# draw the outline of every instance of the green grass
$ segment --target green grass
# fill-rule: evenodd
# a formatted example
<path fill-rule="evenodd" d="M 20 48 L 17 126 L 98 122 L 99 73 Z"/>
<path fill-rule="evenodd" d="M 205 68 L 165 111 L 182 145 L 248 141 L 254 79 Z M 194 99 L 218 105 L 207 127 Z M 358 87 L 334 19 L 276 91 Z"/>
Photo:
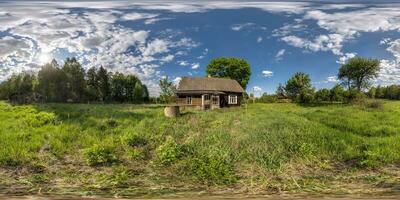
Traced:
<path fill-rule="evenodd" d="M 400 102 L 392 101 L 383 101 L 383 108 L 378 109 L 339 104 L 301 105 L 287 103 L 265 104 L 252 104 L 247 107 L 224 109 L 213 111 L 185 111 L 182 117 L 174 119 L 164 117 L 162 107 L 154 106 L 116 105 L 53 104 L 22 106 L 12 106 L 4 102 L 0 102 L 0 182 L 0 190 L 9 186 L 19 186 L 26 192 L 69 193 L 78 194 L 105 193 L 110 194 L 133 195 L 153 193 L 158 194 L 180 191 L 191 191 L 204 190 L 213 191 L 234 188 L 238 191 L 255 193 L 284 191 L 299 192 L 346 192 L 346 188 L 359 187 L 366 191 L 394 190 L 398 188 L 400 169 Z"/>

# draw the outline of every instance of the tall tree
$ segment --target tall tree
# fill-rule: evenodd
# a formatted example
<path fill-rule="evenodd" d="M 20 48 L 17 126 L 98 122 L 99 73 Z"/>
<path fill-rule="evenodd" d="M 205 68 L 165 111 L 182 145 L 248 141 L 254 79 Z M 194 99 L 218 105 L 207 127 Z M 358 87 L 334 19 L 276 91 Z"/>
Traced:
<path fill-rule="evenodd" d="M 230 78 L 235 80 L 245 89 L 249 81 L 251 74 L 251 70 L 250 66 L 246 60 L 240 58 L 226 57 L 219 57 L 221 58 L 216 58 L 212 60 L 211 61 L 208 65 L 206 70 L 206 74 L 211 76 L 213 77 Z"/>
<path fill-rule="evenodd" d="M 85 88 L 86 84 L 85 77 L 85 71 L 79 62 L 74 58 L 67 58 L 62 69 L 64 72 L 67 78 L 68 98 L 68 100 L 72 100 L 74 102 L 80 102 L 84 100 Z"/>
<path fill-rule="evenodd" d="M 44 96 L 47 101 L 54 102 L 63 102 L 66 100 L 68 91 L 67 90 L 67 79 L 65 74 L 59 67 L 56 61 L 53 59 L 54 60 L 50 63 L 43 65 L 41 69 L 38 74 L 38 92 Z"/>
<path fill-rule="evenodd" d="M 300 72 L 297 72 L 288 80 L 286 85 L 285 88 L 287 95 L 296 101 L 301 102 L 303 103 L 312 101 L 313 95 L 314 90 L 311 85 L 311 80 L 308 74 Z"/>
<path fill-rule="evenodd" d="M 173 82 L 172 82 L 168 80 L 168 76 L 162 78 L 159 83 L 159 86 L 161 90 L 160 96 L 160 100 L 164 103 L 172 103 L 175 99 L 176 95 L 176 91 L 177 91 L 176 87 Z"/>
<path fill-rule="evenodd" d="M 99 95 L 99 100 L 104 102 L 105 101 L 109 100 L 110 96 L 111 96 L 110 91 L 110 78 L 111 74 L 108 73 L 106 69 L 102 66 L 101 66 L 98 71 L 97 76 L 98 85 Z"/>
<path fill-rule="evenodd" d="M 143 85 L 143 100 L 144 102 L 148 102 L 149 100 L 149 92 L 147 87 L 144 83 Z"/>
<path fill-rule="evenodd" d="M 356 88 L 359 93 L 364 89 L 368 88 L 372 79 L 377 77 L 380 69 L 380 64 L 379 60 L 357 57 L 355 57 L 348 60 L 348 62 L 340 67 L 338 76 L 342 81 L 342 83 L 350 89 L 352 87 Z"/>
<path fill-rule="evenodd" d="M 126 99 L 126 94 L 127 94 L 125 85 L 126 85 L 125 81 L 125 77 L 123 74 L 116 72 L 118 73 L 113 74 L 111 81 L 111 96 L 114 102 L 115 101 L 120 102 L 124 102 Z"/>
<path fill-rule="evenodd" d="M 134 102 L 137 103 L 142 103 L 144 98 L 143 97 L 143 87 L 140 81 L 137 81 L 134 88 Z"/>
<path fill-rule="evenodd" d="M 282 99 L 286 98 L 286 95 L 285 88 L 280 82 L 279 84 L 276 91 L 276 95 L 278 99 Z"/>
<path fill-rule="evenodd" d="M 97 71 L 95 67 L 93 67 L 89 69 L 86 74 L 86 87 L 88 100 L 93 101 L 97 101 L 99 98 L 99 86 L 98 82 Z"/>

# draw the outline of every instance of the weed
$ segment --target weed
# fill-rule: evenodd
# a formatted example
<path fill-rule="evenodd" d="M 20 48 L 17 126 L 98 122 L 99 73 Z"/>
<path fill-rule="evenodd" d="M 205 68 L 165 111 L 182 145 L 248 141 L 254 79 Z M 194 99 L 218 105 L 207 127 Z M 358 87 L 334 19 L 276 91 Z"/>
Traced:
<path fill-rule="evenodd" d="M 175 141 L 172 137 L 168 137 L 165 142 L 158 147 L 156 151 L 158 157 L 161 164 L 164 165 L 169 165 L 174 163 L 181 155 L 181 151 L 180 147 Z"/>
<path fill-rule="evenodd" d="M 95 166 L 110 165 L 118 161 L 117 157 L 115 154 L 114 148 L 109 146 L 101 146 L 96 144 L 92 147 L 83 150 L 84 154 L 84 155 L 88 164 L 88 165 Z"/>

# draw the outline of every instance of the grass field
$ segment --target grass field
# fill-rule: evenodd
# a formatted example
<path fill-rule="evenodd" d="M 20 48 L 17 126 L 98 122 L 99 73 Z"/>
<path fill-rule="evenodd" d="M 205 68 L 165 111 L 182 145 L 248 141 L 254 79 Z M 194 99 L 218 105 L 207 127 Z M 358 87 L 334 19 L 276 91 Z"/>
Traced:
<path fill-rule="evenodd" d="M 176 192 L 232 192 L 256 194 L 260 193 L 283 192 L 361 193 L 380 192 L 400 192 L 400 102 L 383 101 L 383 108 L 366 108 L 358 106 L 337 104 L 301 105 L 288 103 L 266 104 L 253 104 L 239 108 L 225 109 L 213 111 L 185 111 L 182 117 L 175 119 L 164 118 L 161 106 L 60 104 L 20 106 L 12 106 L 5 102 L 0 102 L 0 193 L 37 193 L 86 195 L 91 194 L 138 195 L 154 195 Z"/>

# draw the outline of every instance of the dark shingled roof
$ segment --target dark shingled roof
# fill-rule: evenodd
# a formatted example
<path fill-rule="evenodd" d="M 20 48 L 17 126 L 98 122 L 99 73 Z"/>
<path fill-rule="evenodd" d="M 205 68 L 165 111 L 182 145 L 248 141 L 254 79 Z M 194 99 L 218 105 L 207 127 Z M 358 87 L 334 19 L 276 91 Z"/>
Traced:
<path fill-rule="evenodd" d="M 245 92 L 239 83 L 235 80 L 230 79 L 226 78 L 221 78 L 201 77 L 183 77 L 180 82 L 179 85 L 178 89 L 178 93 L 203 92 L 228 92 L 243 93 Z"/>

